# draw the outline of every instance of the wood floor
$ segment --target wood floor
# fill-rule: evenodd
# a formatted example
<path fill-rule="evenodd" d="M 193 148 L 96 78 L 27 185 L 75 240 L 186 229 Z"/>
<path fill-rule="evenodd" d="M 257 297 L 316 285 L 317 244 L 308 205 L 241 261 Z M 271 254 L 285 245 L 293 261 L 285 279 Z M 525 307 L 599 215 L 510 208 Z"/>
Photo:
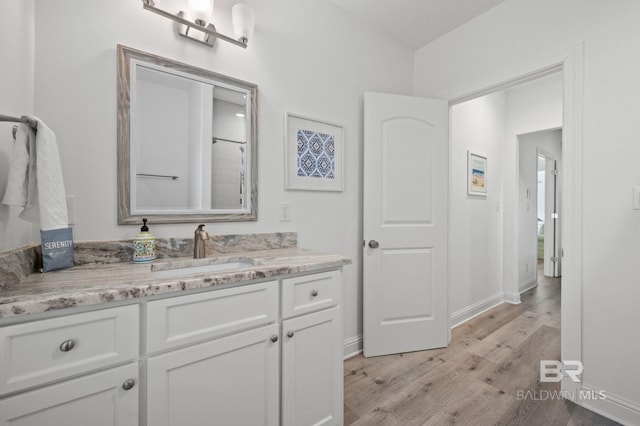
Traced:
<path fill-rule="evenodd" d="M 548 391 L 560 391 L 559 383 L 539 383 L 539 360 L 560 360 L 560 279 L 545 279 L 540 271 L 538 286 L 522 295 L 521 305 L 503 304 L 453 330 L 449 348 L 370 358 L 365 358 L 360 355 L 344 362 L 345 425 L 361 426 L 366 425 L 471 425 L 475 426 L 492 425 L 618 425 L 612 421 L 565 400 L 548 397 Z"/>

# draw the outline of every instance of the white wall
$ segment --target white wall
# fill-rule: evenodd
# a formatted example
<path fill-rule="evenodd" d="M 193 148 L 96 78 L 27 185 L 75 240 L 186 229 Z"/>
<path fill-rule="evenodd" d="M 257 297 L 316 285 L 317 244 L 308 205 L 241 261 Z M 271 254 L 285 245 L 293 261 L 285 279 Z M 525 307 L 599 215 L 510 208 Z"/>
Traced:
<path fill-rule="evenodd" d="M 582 227 L 582 296 L 582 359 L 584 363 L 583 386 L 606 390 L 609 402 L 593 402 L 587 403 L 631 423 L 640 424 L 640 395 L 637 391 L 637 379 L 640 373 L 640 341 L 629 337 L 636 335 L 640 317 L 637 302 L 640 298 L 636 265 L 640 254 L 640 212 L 632 210 L 632 186 L 640 184 L 640 147 L 636 122 L 640 112 L 640 58 L 637 54 L 640 49 L 640 2 L 633 0 L 602 1 L 598 0 L 507 0 L 474 20 L 415 52 L 414 91 L 418 95 L 452 99 L 507 80 L 561 60 L 581 42 L 584 47 L 584 94 L 582 140 Z"/>
<path fill-rule="evenodd" d="M 561 129 L 555 129 L 523 134 L 518 137 L 519 151 L 518 227 L 519 231 L 518 238 L 518 291 L 522 292 L 536 284 L 538 255 L 538 235 L 537 218 L 545 219 L 544 210 L 539 213 L 540 198 L 538 192 L 538 178 L 540 174 L 544 177 L 545 171 L 538 172 L 538 153 L 541 152 L 560 162 L 562 158 L 561 145 L 562 133 Z M 545 233 L 545 238 L 550 238 L 553 234 Z M 548 224 L 544 230 L 550 229 Z M 552 256 L 548 252 L 547 257 Z M 557 192 L 561 192 L 560 187 Z"/>
<path fill-rule="evenodd" d="M 0 62 L 0 114 L 8 115 L 16 117 L 33 114 L 34 106 L 34 92 L 33 88 L 34 74 L 34 55 L 35 43 L 34 20 L 34 0 L 15 1 L 9 0 L 3 0 L 0 4 L 2 11 L 0 17 Z M 35 241 L 39 237 L 34 226 L 17 218 L 21 209 L 0 204 L 0 251 L 19 246 Z M 13 143 L 11 130 L 15 123 L 1 122 L 0 127 L 0 201 L 4 196 L 4 192 L 6 187 Z"/>
<path fill-rule="evenodd" d="M 499 92 L 453 106 L 450 113 L 450 155 L 451 159 L 450 178 L 449 247 L 449 310 L 454 325 L 479 311 L 502 301 L 502 158 L 502 149 L 506 124 L 506 97 L 504 92 Z M 487 198 L 467 195 L 467 153 L 468 149 L 487 155 Z"/>
<path fill-rule="evenodd" d="M 207 224 L 207 231 L 216 234 L 285 231 L 298 231 L 300 246 L 347 255 L 353 259 L 353 265 L 346 267 L 344 275 L 344 339 L 356 338 L 361 332 L 361 271 L 362 97 L 365 90 L 403 94 L 411 94 L 413 54 L 379 33 L 369 29 L 326 0 L 247 0 L 256 11 L 256 30 L 247 50 L 219 41 L 213 49 L 189 42 L 176 35 L 171 21 L 143 10 L 140 0 L 118 0 L 102 2 L 79 0 L 48 0 L 36 2 L 37 41 L 36 45 L 35 110 L 57 134 L 68 194 L 76 195 L 76 240 L 132 238 L 140 226 L 118 226 L 116 211 L 116 47 L 118 43 L 255 83 L 259 86 L 258 156 L 259 160 L 259 220 L 255 223 L 231 223 Z M 283 124 L 285 111 L 344 124 L 345 145 L 345 189 L 341 193 L 284 191 Z M 161 225 L 151 223 L 150 228 L 159 237 L 192 237 L 195 224 Z M 230 19 L 231 0 L 217 0 L 215 24 L 220 32 L 232 34 Z M 279 202 L 291 202 L 292 222 L 278 222 Z M 162 8 L 179 10 L 179 1 L 162 0 Z"/>

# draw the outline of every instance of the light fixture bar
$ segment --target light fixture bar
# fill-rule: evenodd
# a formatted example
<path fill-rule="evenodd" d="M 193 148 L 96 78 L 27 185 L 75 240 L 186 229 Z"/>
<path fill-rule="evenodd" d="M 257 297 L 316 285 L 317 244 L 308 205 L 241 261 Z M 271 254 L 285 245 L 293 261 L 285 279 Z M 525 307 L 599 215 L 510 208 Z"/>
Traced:
<path fill-rule="evenodd" d="M 178 15 L 170 13 L 155 6 L 154 0 L 142 0 L 143 8 L 150 11 L 172 20 L 178 23 L 209 35 L 223 40 L 243 48 L 247 48 L 247 43 L 232 38 L 218 32 L 208 27 L 202 26 L 183 18 Z M 185 36 L 195 41 L 199 41 L 188 36 Z M 211 45 L 200 41 L 202 43 L 211 46 Z"/>

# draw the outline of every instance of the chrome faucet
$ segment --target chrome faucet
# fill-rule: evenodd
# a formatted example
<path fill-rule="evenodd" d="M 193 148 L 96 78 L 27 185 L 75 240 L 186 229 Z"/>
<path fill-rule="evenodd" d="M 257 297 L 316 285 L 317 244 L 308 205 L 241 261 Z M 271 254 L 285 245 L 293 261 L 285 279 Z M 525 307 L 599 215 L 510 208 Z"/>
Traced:
<path fill-rule="evenodd" d="M 206 256 L 205 250 L 206 246 L 205 241 L 209 239 L 208 234 L 204 229 L 205 224 L 200 224 L 195 231 L 194 236 L 194 258 L 196 259 L 205 258 Z"/>

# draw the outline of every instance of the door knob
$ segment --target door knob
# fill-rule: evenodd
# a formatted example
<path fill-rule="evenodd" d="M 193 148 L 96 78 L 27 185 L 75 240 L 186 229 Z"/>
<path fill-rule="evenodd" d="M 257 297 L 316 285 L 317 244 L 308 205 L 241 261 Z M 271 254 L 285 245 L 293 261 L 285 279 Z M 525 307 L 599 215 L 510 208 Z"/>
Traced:
<path fill-rule="evenodd" d="M 370 248 L 375 249 L 379 247 L 379 243 L 375 240 L 370 240 L 368 244 Z"/>

